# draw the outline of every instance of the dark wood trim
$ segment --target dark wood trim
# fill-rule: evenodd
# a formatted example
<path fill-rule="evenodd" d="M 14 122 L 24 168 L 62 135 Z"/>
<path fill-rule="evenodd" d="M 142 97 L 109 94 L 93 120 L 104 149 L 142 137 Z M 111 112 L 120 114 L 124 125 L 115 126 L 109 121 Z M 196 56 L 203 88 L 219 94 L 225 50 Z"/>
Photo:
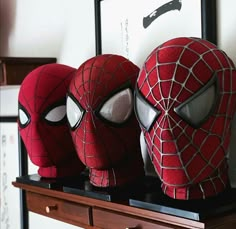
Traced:
<path fill-rule="evenodd" d="M 96 55 L 100 55 L 102 52 L 102 44 L 101 40 L 102 42 L 101 33 L 101 16 L 100 1 L 102 0 L 94 0 L 94 4 L 95 20 L 95 41 Z"/>
<path fill-rule="evenodd" d="M 216 11 L 217 5 L 216 0 L 201 0 L 201 17 L 202 21 L 201 22 L 202 34 L 202 38 L 207 40 L 217 45 L 217 9 Z"/>
<path fill-rule="evenodd" d="M 52 63 L 56 63 L 57 59 L 52 57 L 45 57 L 47 58 L 41 57 L 0 57 L 0 85 L 20 85 L 27 74 L 36 68 L 42 65 Z"/>
<path fill-rule="evenodd" d="M 1 116 L 0 118 L 0 122 L 16 122 L 17 121 L 17 117 L 13 116 L 12 117 L 6 116 Z"/>
<path fill-rule="evenodd" d="M 41 64 L 52 63 L 56 63 L 57 59 L 53 57 L 22 57 L 1 57 L 0 55 L 0 63 L 2 62 L 10 64 L 25 64 L 23 65 L 30 64 Z"/>

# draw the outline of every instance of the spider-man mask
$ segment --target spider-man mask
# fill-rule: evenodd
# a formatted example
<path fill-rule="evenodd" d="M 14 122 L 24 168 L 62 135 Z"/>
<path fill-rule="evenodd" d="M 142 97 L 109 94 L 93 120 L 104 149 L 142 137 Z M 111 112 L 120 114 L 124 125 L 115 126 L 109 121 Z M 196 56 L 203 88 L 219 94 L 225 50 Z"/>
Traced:
<path fill-rule="evenodd" d="M 133 89 L 138 76 L 139 68 L 131 62 L 123 57 L 116 55 L 109 55 L 107 54 L 94 57 L 88 60 L 80 66 L 70 84 L 67 100 L 67 115 L 74 143 L 76 147 L 77 153 L 82 162 L 90 169 L 90 181 L 93 185 L 101 187 L 109 187 L 120 186 L 131 182 L 139 178 L 144 175 L 143 163 L 140 149 L 139 140 L 140 129 L 133 111 Z"/>
<path fill-rule="evenodd" d="M 19 95 L 19 120 L 18 120 L 20 135 L 25 145 L 29 157 L 33 163 L 39 167 L 38 172 L 40 176 L 50 178 L 78 175 L 84 168 L 84 166 L 79 160 L 76 153 L 70 133 L 66 117 L 66 94 L 71 80 L 76 69 L 71 67 L 59 64 L 47 64 L 37 68 L 27 75 L 20 88 Z"/>
<path fill-rule="evenodd" d="M 194 38 L 185 38 L 183 37 L 170 40 L 156 48 L 147 58 L 140 72 L 137 82 L 137 87 L 135 95 L 135 111 L 143 133 L 149 155 L 151 159 L 157 174 L 162 182 L 162 188 L 164 193 L 173 198 L 180 199 L 200 199 L 215 195 L 224 190 L 228 182 L 227 165 L 226 156 L 228 148 L 230 136 L 230 129 L 232 118 L 235 112 L 236 93 L 236 74 L 234 65 L 224 52 L 220 51 L 216 46 L 206 40 Z"/>

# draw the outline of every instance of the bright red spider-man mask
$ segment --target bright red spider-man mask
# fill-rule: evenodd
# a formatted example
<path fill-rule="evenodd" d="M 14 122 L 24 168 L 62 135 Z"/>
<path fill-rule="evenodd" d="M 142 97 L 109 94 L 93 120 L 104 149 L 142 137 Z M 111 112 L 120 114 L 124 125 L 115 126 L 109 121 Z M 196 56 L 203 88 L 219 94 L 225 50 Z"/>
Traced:
<path fill-rule="evenodd" d="M 78 156 L 81 160 L 90 170 L 90 181 L 93 185 L 101 187 L 112 187 L 127 184 L 144 175 L 143 163 L 140 150 L 139 139 L 140 129 L 133 111 L 133 89 L 138 76 L 139 68 L 123 57 L 116 55 L 107 55 L 95 56 L 81 65 L 71 82 L 67 99 L 67 116 L 71 128 L 71 132 Z"/>
<path fill-rule="evenodd" d="M 235 68 L 231 60 L 221 51 L 214 45 L 206 40 L 194 38 L 185 38 L 183 37 L 170 40 L 156 48 L 147 58 L 140 72 L 137 82 L 137 87 L 135 99 L 135 111 L 142 130 L 148 152 L 156 171 L 162 182 L 162 188 L 164 193 L 173 198 L 180 199 L 200 199 L 215 195 L 224 190 L 228 182 L 227 165 L 226 156 L 229 143 L 231 122 L 235 111 L 236 93 L 236 75 Z"/>
<path fill-rule="evenodd" d="M 20 88 L 19 95 L 19 118 L 18 123 L 21 137 L 25 145 L 29 157 L 33 163 L 39 167 L 38 172 L 40 176 L 50 178 L 63 177 L 68 176 L 77 175 L 84 169 L 84 165 L 79 160 L 76 153 L 70 133 L 66 117 L 66 94 L 71 80 L 76 69 L 71 67 L 59 64 L 47 64 L 37 68 L 27 75 Z"/>

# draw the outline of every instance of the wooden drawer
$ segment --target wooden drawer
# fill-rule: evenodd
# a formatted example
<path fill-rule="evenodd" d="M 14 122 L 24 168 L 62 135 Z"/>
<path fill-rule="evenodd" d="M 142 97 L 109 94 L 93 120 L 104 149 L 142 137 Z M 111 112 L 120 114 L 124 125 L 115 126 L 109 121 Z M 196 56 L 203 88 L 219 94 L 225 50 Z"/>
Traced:
<path fill-rule="evenodd" d="M 63 200 L 57 198 L 51 197 L 46 196 L 30 192 L 27 192 L 27 208 L 31 211 L 40 214 L 72 224 L 83 227 L 87 225 L 92 225 L 91 214 L 91 207 L 84 205 Z"/>
<path fill-rule="evenodd" d="M 182 228 L 175 225 L 169 225 L 161 222 L 149 220 L 146 220 L 140 217 L 136 217 L 129 215 L 115 212 L 98 208 L 93 208 L 93 220 L 94 226 L 100 227 L 106 229 L 125 229 L 130 228 L 135 229 L 150 229 L 157 228 L 159 229 Z"/>

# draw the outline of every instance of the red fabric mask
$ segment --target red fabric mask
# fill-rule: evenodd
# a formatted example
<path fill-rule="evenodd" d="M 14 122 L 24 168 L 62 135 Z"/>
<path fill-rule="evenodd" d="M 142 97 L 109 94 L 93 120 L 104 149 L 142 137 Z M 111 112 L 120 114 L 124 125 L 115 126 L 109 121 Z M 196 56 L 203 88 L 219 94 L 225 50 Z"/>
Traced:
<path fill-rule="evenodd" d="M 47 64 L 37 68 L 27 75 L 20 88 L 19 95 L 19 118 L 18 120 L 20 135 L 26 147 L 29 157 L 33 163 L 39 167 L 38 172 L 40 176 L 50 178 L 63 177 L 68 176 L 77 175 L 84 169 L 84 165 L 79 160 L 76 153 L 70 133 L 66 117 L 66 94 L 71 80 L 76 69 L 60 64 Z"/>
<path fill-rule="evenodd" d="M 229 144 L 230 134 L 230 129 L 232 118 L 235 112 L 236 93 L 236 73 L 234 65 L 224 52 L 220 51 L 215 45 L 203 39 L 182 37 L 170 40 L 156 48 L 147 58 L 140 72 L 137 82 L 137 89 L 135 95 L 135 111 L 143 133 L 147 148 L 149 154 L 156 171 L 162 182 L 162 188 L 164 193 L 173 198 L 180 199 L 200 199 L 215 195 L 224 190 L 228 183 L 227 161 L 226 156 Z"/>
<path fill-rule="evenodd" d="M 91 58 L 82 64 L 76 73 L 70 84 L 69 93 L 67 100 L 67 113 L 73 139 L 78 155 L 81 160 L 90 170 L 90 181 L 93 185 L 101 187 L 112 187 L 127 184 L 144 175 L 143 163 L 140 149 L 139 140 L 140 129 L 133 111 L 133 89 L 138 76 L 139 68 L 123 57 L 116 55 L 101 55 Z"/>

